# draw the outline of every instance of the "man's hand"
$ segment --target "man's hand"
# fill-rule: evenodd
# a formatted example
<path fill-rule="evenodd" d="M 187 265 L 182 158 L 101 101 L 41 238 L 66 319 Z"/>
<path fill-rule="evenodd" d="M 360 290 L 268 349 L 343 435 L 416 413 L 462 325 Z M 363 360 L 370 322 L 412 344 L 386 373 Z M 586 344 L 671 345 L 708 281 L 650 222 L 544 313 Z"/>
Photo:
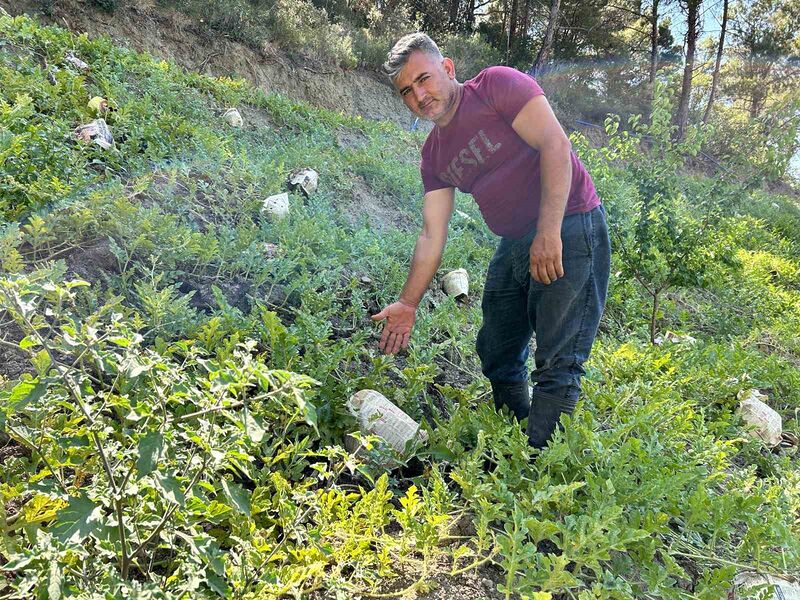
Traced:
<path fill-rule="evenodd" d="M 387 354 L 394 354 L 400 350 L 407 347 L 416 316 L 416 307 L 405 303 L 400 300 L 389 305 L 379 313 L 371 317 L 374 321 L 386 320 L 379 345 L 380 350 Z"/>
<path fill-rule="evenodd" d="M 564 271 L 562 263 L 562 244 L 560 232 L 539 231 L 534 238 L 530 248 L 530 273 L 534 280 L 541 283 L 549 284 L 564 276 Z"/>

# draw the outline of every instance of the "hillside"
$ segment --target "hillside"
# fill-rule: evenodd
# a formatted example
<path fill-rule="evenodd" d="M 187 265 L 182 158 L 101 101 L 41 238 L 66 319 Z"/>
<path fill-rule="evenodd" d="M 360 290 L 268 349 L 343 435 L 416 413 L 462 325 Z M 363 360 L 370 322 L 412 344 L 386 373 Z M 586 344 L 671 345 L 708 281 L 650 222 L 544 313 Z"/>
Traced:
<path fill-rule="evenodd" d="M 334 66 L 321 66 L 288 58 L 280 49 L 266 45 L 257 50 L 245 44 L 206 28 L 186 14 L 144 1 L 120 4 L 112 14 L 82 2 L 67 0 L 52 3 L 48 15 L 43 10 L 43 4 L 34 0 L 0 0 L 0 7 L 12 15 L 35 14 L 46 23 L 68 27 L 71 31 L 111 37 L 118 44 L 171 61 L 192 71 L 209 75 L 242 78 L 267 92 L 277 92 L 292 99 L 305 101 L 315 106 L 378 120 L 390 120 L 408 129 L 413 119 L 383 78 L 376 73 L 364 70 L 343 70 Z"/>
<path fill-rule="evenodd" d="M 474 350 L 484 272 L 497 240 L 485 227 L 471 198 L 459 195 L 442 269 L 425 297 L 409 351 L 397 356 L 380 355 L 371 315 L 397 297 L 420 225 L 419 133 L 310 106 L 227 77 L 216 78 L 94 38 L 3 14 L 0 23 L 0 455 L 2 597 L 469 598 L 724 598 L 738 574 L 757 571 L 787 578 L 800 574 L 800 471 L 797 445 L 800 390 L 800 211 L 795 198 L 766 194 L 731 177 L 714 179 L 682 174 L 692 143 L 670 143 L 667 111 L 659 104 L 646 143 L 609 120 L 603 149 L 572 138 L 607 205 L 615 251 L 608 305 L 588 368 L 581 405 L 547 450 L 534 455 L 517 424 L 494 411 Z M 344 434 L 358 429 L 345 404 L 360 389 L 376 389 L 422 423 L 430 440 L 404 460 L 375 438 L 363 437 L 355 452 L 345 449 Z M 784 419 L 782 443 L 772 448 L 750 435 L 736 407 L 755 388 Z M 98 95 L 110 106 L 103 116 L 115 140 L 110 149 L 75 139 L 74 129 L 98 116 L 86 103 Z M 468 269 L 472 289 L 464 302 L 440 291 L 441 275 L 454 268 Z M 289 175 L 309 166 L 319 173 L 319 188 L 308 194 L 286 188 Z M 261 210 L 265 198 L 289 190 L 290 216 L 272 220 Z M 231 128 L 222 116 L 232 106 L 240 111 L 244 126 Z"/>

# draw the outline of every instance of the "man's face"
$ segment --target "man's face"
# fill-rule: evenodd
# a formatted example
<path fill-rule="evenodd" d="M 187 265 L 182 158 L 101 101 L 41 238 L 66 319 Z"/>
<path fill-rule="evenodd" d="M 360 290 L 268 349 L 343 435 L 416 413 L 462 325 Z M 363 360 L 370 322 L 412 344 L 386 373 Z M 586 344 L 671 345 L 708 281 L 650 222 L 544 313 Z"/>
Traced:
<path fill-rule="evenodd" d="M 442 60 L 435 56 L 421 51 L 414 51 L 411 55 L 395 80 L 394 84 L 405 104 L 418 117 L 435 122 L 443 117 L 453 106 L 456 95 L 455 74 L 452 61 L 448 58 Z"/>

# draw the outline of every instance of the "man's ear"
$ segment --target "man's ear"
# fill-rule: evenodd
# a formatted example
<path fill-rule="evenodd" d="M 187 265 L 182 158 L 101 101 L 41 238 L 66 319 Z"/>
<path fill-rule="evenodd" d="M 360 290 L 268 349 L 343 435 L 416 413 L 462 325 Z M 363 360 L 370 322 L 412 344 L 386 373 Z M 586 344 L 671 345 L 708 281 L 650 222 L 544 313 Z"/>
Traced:
<path fill-rule="evenodd" d="M 445 57 L 442 62 L 443 68 L 444 66 L 445 71 L 450 79 L 455 79 L 455 67 L 453 62 L 449 57 Z"/>

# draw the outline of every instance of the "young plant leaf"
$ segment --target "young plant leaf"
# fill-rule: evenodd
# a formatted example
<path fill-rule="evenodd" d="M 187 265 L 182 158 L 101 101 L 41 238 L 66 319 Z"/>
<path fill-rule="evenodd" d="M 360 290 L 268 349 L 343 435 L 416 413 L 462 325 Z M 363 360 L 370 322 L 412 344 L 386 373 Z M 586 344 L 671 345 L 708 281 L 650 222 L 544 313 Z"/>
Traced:
<path fill-rule="evenodd" d="M 249 517 L 251 516 L 250 499 L 250 492 L 241 487 L 241 485 L 234 483 L 229 483 L 224 477 L 221 481 L 223 491 L 230 504 L 241 513 Z"/>
<path fill-rule="evenodd" d="M 101 522 L 103 514 L 101 507 L 82 495 L 70 498 L 68 506 L 57 513 L 56 523 L 52 530 L 53 535 L 62 542 L 68 542 L 79 543 L 91 534 L 96 531 Z"/>
<path fill-rule="evenodd" d="M 151 473 L 154 469 L 163 450 L 163 435 L 158 431 L 152 431 L 139 440 L 138 449 L 139 454 L 136 465 L 140 477 Z"/>

